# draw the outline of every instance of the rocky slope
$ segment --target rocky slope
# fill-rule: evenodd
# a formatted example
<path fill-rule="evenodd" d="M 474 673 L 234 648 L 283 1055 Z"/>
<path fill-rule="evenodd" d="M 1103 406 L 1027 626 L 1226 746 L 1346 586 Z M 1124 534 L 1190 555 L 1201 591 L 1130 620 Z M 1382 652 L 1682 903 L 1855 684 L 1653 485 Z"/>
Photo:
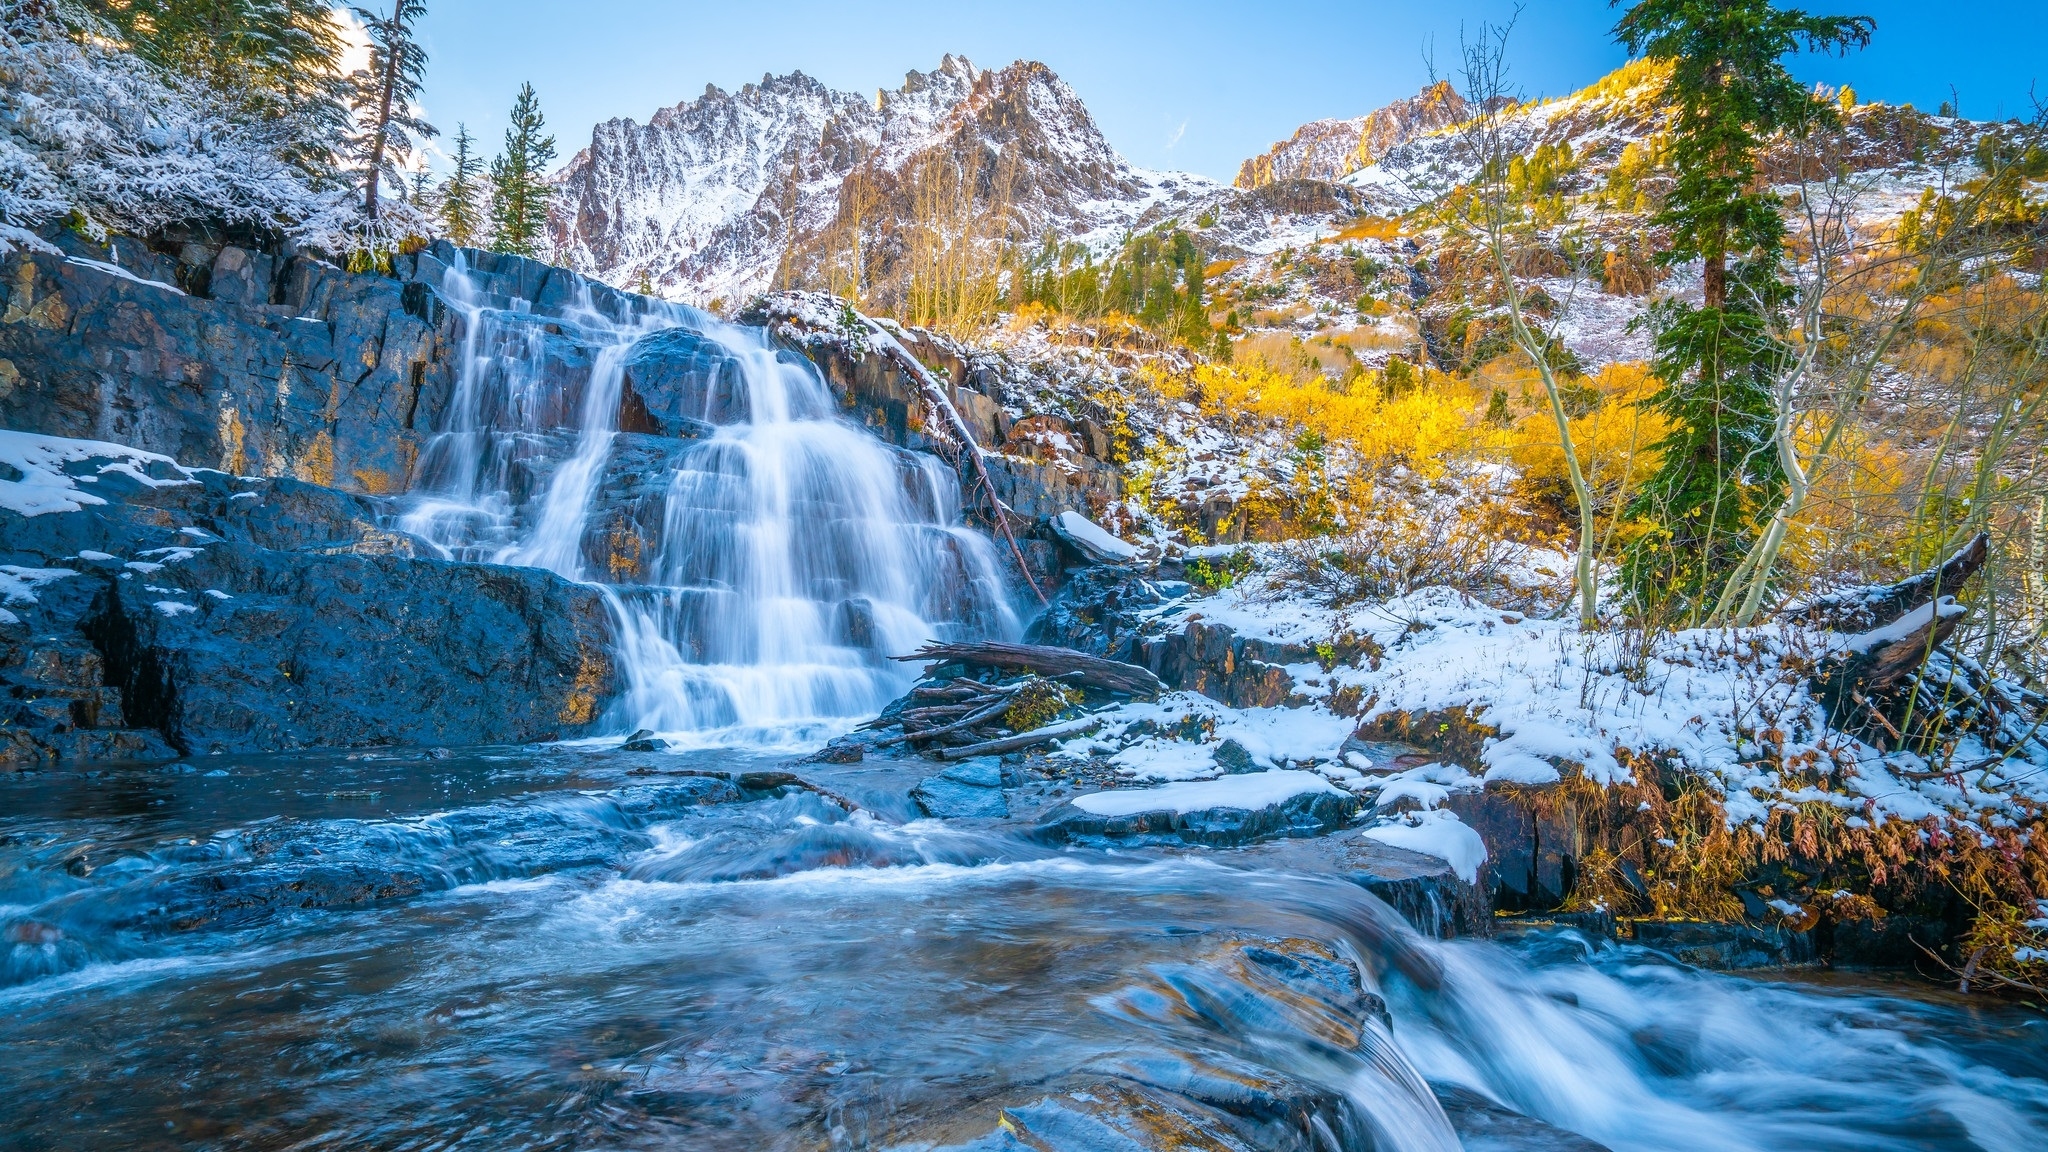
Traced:
<path fill-rule="evenodd" d="M 910 72 L 901 88 L 867 96 L 831 90 L 799 72 L 748 85 L 733 94 L 709 87 L 701 98 L 664 109 L 643 125 L 624 119 L 605 122 L 559 176 L 552 234 L 566 264 L 614 284 L 647 284 L 675 299 L 739 301 L 770 286 L 788 251 L 850 214 L 881 233 L 914 214 L 908 183 L 919 164 L 937 157 L 970 172 L 985 193 L 1000 179 L 1021 233 L 1112 237 L 1161 205 L 1190 205 L 1217 190 L 1205 178 L 1135 169 L 1108 145 L 1078 95 L 1041 63 L 1019 62 L 991 72 L 950 54 L 931 73 Z"/>
<path fill-rule="evenodd" d="M 1240 189 L 1252 189 L 1283 180 L 1338 180 L 1377 161 L 1395 147 L 1417 137 L 1449 127 L 1466 119 L 1469 113 L 1466 103 L 1447 81 L 1437 81 L 1409 99 L 1399 100 L 1364 116 L 1342 119 L 1320 119 L 1301 126 L 1289 139 L 1274 144 L 1267 153 L 1244 161 L 1233 184 Z"/>

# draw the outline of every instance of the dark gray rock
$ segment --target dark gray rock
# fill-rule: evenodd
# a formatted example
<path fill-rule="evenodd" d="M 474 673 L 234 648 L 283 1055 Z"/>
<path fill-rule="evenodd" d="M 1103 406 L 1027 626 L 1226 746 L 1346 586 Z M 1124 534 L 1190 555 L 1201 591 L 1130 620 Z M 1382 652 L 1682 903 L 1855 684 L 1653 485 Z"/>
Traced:
<path fill-rule="evenodd" d="M 1439 1086 L 1436 1094 L 1467 1152 L 1609 1152 L 1607 1146 L 1504 1107 L 1468 1089 Z"/>
<path fill-rule="evenodd" d="M 121 687 L 125 709 L 189 753 L 378 744 L 513 743 L 555 738 L 588 726 L 611 689 L 608 619 L 599 593 L 542 571 L 385 556 L 309 556 L 221 542 L 148 578 L 126 572 L 106 582 L 99 612 L 85 627 L 110 659 L 110 681 Z M 175 582 L 182 594 L 154 592 L 153 577 Z"/>
<path fill-rule="evenodd" d="M 1185 813 L 1163 810 L 1120 816 L 1099 816 L 1066 802 L 1045 815 L 1033 835 L 1046 842 L 1108 843 L 1115 842 L 1198 844 L 1211 847 L 1235 847 L 1271 838 L 1325 835 L 1340 828 L 1359 810 L 1356 798 L 1325 792 L 1308 792 L 1258 810 L 1222 807 Z"/>
<path fill-rule="evenodd" d="M 612 690 L 609 619 L 599 593 L 538 570 L 460 564 L 417 557 L 412 538 L 377 527 L 378 501 L 290 480 L 247 479 L 200 469 L 185 481 L 150 487 L 111 470 L 90 491 L 110 503 L 30 517 L 0 510 L 0 563 L 76 573 L 37 587 L 35 602 L 12 605 L 19 622 L 0 629 L 0 684 L 16 713 L 0 757 L 15 762 L 167 757 L 176 752 L 248 751 L 330 746 L 523 742 L 575 732 L 591 722 Z M 73 467 L 94 474 L 103 461 L 86 460 Z"/>
<path fill-rule="evenodd" d="M 1257 764 L 1248 750 L 1240 743 L 1232 739 L 1226 739 L 1220 743 L 1212 754 L 1212 760 L 1226 774 L 1246 774 L 1262 770 L 1262 766 Z"/>
<path fill-rule="evenodd" d="M 745 422 L 751 414 L 740 362 L 720 346 L 691 329 L 674 328 L 646 337 L 634 345 L 624 369 L 619 429 L 670 437 L 695 435 L 700 427 Z"/>
<path fill-rule="evenodd" d="M 1283 871 L 1342 875 L 1391 906 L 1412 929 L 1426 936 L 1443 939 L 1491 935 L 1495 928 L 1489 891 L 1461 879 L 1445 860 L 1353 834 L 1312 838 L 1273 840 L 1240 850 L 1243 866 Z"/>
<path fill-rule="evenodd" d="M 1443 804 L 1477 832 L 1487 847 L 1488 857 L 1482 868 L 1481 881 L 1491 891 L 1495 907 L 1508 911 L 1543 911 L 1557 908 L 1569 898 L 1575 885 L 1579 855 L 1576 814 L 1558 787 L 1491 786 L 1482 792 L 1453 794 Z"/>
<path fill-rule="evenodd" d="M 1817 959 L 1810 933 L 1736 923 L 1686 921 L 1636 920 L 1631 924 L 1634 942 L 1690 965 L 1721 970 L 1737 970 L 1814 963 Z"/>
<path fill-rule="evenodd" d="M 928 816 L 950 819 L 999 819 L 1008 817 L 1009 811 L 1002 789 L 1004 782 L 1002 766 L 997 759 L 985 757 L 958 762 L 937 775 L 925 778 L 911 792 L 912 797 Z"/>
<path fill-rule="evenodd" d="M 237 473 L 268 473 L 367 492 L 402 491 L 419 450 L 452 389 L 456 331 L 449 319 L 428 323 L 404 308 L 404 285 L 390 277 L 354 276 L 308 258 L 298 258 L 274 304 L 269 258 L 229 248 L 213 261 L 225 296 L 212 300 L 103 269 L 107 253 L 67 233 L 59 239 L 75 258 L 15 253 L 0 261 L 0 424 L 18 430 L 113 441 Z"/>
<path fill-rule="evenodd" d="M 1134 645 L 1143 634 L 1146 617 L 1171 599 L 1152 580 L 1122 567 L 1096 566 L 1075 570 L 1026 632 L 1026 642 L 1070 648 L 1133 663 Z"/>

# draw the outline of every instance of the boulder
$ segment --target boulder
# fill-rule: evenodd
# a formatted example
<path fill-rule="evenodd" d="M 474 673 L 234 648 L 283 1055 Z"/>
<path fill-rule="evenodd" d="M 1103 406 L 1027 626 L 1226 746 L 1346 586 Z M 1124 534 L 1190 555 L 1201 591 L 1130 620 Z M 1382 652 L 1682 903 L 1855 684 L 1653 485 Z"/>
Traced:
<path fill-rule="evenodd" d="M 539 570 L 462 564 L 428 558 L 412 538 L 377 526 L 385 510 L 378 500 L 294 481 L 253 479 L 178 466 L 115 446 L 52 441 L 35 461 L 72 457 L 40 486 L 81 506 L 29 516 L 0 507 L 0 564 L 22 576 L 0 628 L 0 683 L 18 714 L 0 756 L 17 763 L 331 746 L 524 742 L 569 734 L 588 726 L 613 688 L 609 620 L 600 592 Z"/>
<path fill-rule="evenodd" d="M 751 416 L 741 362 L 699 332 L 676 327 L 650 335 L 634 344 L 624 367 L 618 428 L 623 431 L 670 437 L 695 437 L 704 426 L 743 423 Z"/>
<path fill-rule="evenodd" d="M 1008 818 L 1009 811 L 1002 789 L 1004 781 L 1000 761 L 992 757 L 982 757 L 954 764 L 938 775 L 927 777 L 911 791 L 911 796 L 928 816 L 947 819 Z"/>

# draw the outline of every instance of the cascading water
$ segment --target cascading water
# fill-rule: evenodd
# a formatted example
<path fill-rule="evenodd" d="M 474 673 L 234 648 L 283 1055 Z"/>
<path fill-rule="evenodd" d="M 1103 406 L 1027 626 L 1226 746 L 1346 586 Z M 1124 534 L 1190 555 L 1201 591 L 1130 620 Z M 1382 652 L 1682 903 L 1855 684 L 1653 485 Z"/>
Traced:
<path fill-rule="evenodd" d="M 401 525 L 461 558 L 543 567 L 575 580 L 611 576 L 589 564 L 594 500 L 613 461 L 627 374 L 640 340 L 680 328 L 698 336 L 716 353 L 691 381 L 703 395 L 689 415 L 707 434 L 678 442 L 660 466 L 668 471 L 651 557 L 631 584 L 607 581 L 627 686 L 607 718 L 616 729 L 652 728 L 685 743 L 768 744 L 812 740 L 878 709 L 907 685 L 910 673 L 886 659 L 929 640 L 1012 634 L 1017 627 L 989 541 L 961 525 L 957 477 L 933 457 L 893 450 L 839 418 L 832 393 L 809 363 L 774 350 L 763 332 L 732 326 L 692 309 L 665 306 L 627 317 L 606 315 L 586 290 L 561 318 L 540 318 L 518 306 L 494 308 L 459 261 L 448 272 L 443 295 L 466 318 L 459 376 L 445 429 L 423 452 L 415 503 Z"/>

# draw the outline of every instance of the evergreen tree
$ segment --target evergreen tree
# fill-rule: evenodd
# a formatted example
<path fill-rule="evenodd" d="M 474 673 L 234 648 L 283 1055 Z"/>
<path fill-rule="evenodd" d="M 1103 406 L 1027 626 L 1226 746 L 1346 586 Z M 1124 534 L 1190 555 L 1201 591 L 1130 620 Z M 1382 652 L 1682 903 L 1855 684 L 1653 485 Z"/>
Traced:
<path fill-rule="evenodd" d="M 546 230 L 548 202 L 551 190 L 544 180 L 547 165 L 556 157 L 554 137 L 543 134 L 544 119 L 531 83 L 525 83 L 516 97 L 501 154 L 492 162 L 490 181 L 490 214 L 493 251 L 531 257 L 539 255 L 541 239 Z"/>
<path fill-rule="evenodd" d="M 483 221 L 479 203 L 483 193 L 482 181 L 485 171 L 485 160 L 473 151 L 474 139 L 463 124 L 458 123 L 452 171 L 440 190 L 439 214 L 449 241 L 461 247 L 477 247 L 483 239 Z"/>
<path fill-rule="evenodd" d="M 1616 24 L 1615 37 L 1635 55 L 1673 62 L 1665 95 L 1675 111 L 1670 158 L 1677 180 L 1655 222 L 1671 231 L 1672 247 L 1658 258 L 1666 266 L 1701 261 L 1705 289 L 1700 307 L 1676 300 L 1660 301 L 1646 317 L 1655 336 L 1654 368 L 1664 385 L 1653 401 L 1671 420 L 1658 472 L 1644 486 L 1630 511 L 1656 525 L 1624 558 L 1624 584 L 1640 603 L 1670 598 L 1682 612 L 1695 616 L 1739 561 L 1760 511 L 1773 505 L 1784 481 L 1772 444 L 1772 383 L 1788 352 L 1774 333 L 1790 294 L 1782 270 L 1785 229 L 1778 199 L 1758 183 L 1757 155 L 1770 135 L 1803 132 L 1838 118 L 1835 105 L 1817 99 L 1788 73 L 1782 58 L 1795 51 L 1842 51 L 1867 45 L 1875 23 L 1866 17 L 1813 16 L 1761 0 L 1637 0 Z"/>
<path fill-rule="evenodd" d="M 84 0 L 83 6 L 101 27 L 112 28 L 141 59 L 204 90 L 220 103 L 222 112 L 243 123 L 263 126 L 277 154 L 322 180 L 333 177 L 336 154 L 349 130 L 350 84 L 337 65 L 344 45 L 329 0 Z"/>
<path fill-rule="evenodd" d="M 405 197 L 408 204 L 430 220 L 438 217 L 440 213 L 438 191 L 432 183 L 432 175 L 426 168 L 422 167 L 411 172 L 409 178 L 410 186 Z"/>
<path fill-rule="evenodd" d="M 350 144 L 362 174 L 365 217 L 373 221 L 378 218 L 380 185 L 387 178 L 404 190 L 403 164 L 411 158 L 417 137 L 432 137 L 437 130 L 416 115 L 414 107 L 423 80 L 426 55 L 413 36 L 413 24 L 426 13 L 424 0 L 393 0 L 388 18 L 361 6 L 353 10 L 363 22 L 371 43 L 369 67 L 352 77 L 357 131 Z"/>

